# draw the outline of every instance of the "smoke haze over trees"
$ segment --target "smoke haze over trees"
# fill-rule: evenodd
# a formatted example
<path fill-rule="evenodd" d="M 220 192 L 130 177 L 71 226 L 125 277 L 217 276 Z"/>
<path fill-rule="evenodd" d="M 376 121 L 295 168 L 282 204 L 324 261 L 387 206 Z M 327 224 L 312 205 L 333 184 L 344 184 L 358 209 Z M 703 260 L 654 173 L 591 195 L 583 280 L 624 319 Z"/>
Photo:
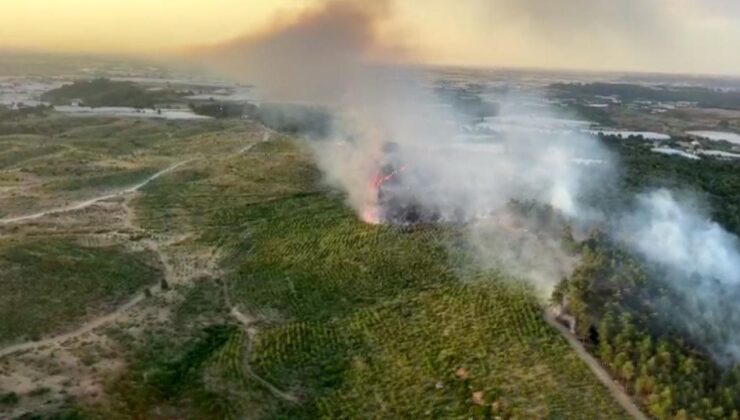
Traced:
<path fill-rule="evenodd" d="M 224 44 L 207 52 L 222 69 L 256 83 L 267 99 L 304 102 L 330 107 L 339 117 L 329 140 L 315 145 L 316 156 L 328 182 L 342 188 L 360 217 L 375 202 L 368 186 L 383 155 L 383 145 L 389 142 L 397 143 L 399 159 L 414 167 L 403 179 L 403 188 L 422 206 L 441 214 L 441 220 L 466 222 L 470 248 L 483 263 L 505 260 L 504 266 L 535 285 L 544 297 L 573 269 L 573 257 L 559 247 L 557 235 L 533 234 L 525 222 L 511 222 L 509 202 L 530 200 L 551 207 L 580 229 L 599 226 L 646 262 L 663 268 L 671 280 L 666 286 L 683 302 L 691 296 L 701 297 L 686 306 L 688 317 L 720 327 L 719 339 L 705 343 L 720 360 L 739 360 L 737 321 L 733 321 L 732 308 L 719 305 L 712 313 L 702 310 L 715 299 L 738 287 L 738 255 L 737 238 L 706 218 L 697 208 L 668 190 L 646 191 L 614 215 L 583 201 L 585 197 L 619 179 L 618 159 L 594 138 L 569 131 L 518 130 L 506 134 L 504 150 L 494 144 L 470 150 L 470 145 L 452 142 L 466 119 L 440 104 L 424 74 L 409 67 L 389 66 L 386 59 L 412 55 L 409 51 L 382 43 L 377 29 L 388 19 L 390 3 L 367 3 L 334 0 L 289 19 L 278 20 L 272 30 Z M 500 97 L 500 116 L 517 115 L 520 98 Z M 599 168 L 574 163 L 582 158 L 604 162 Z M 555 117 L 553 110 L 543 110 L 539 117 Z"/>

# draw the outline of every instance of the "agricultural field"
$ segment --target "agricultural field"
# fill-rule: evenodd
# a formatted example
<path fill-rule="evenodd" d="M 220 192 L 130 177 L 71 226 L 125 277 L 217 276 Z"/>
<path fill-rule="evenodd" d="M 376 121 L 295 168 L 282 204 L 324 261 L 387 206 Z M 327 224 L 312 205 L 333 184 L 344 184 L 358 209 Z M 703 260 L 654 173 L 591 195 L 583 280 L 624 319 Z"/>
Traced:
<path fill-rule="evenodd" d="M 531 290 L 497 272 L 462 272 L 452 250 L 459 234 L 452 226 L 422 226 L 412 229 L 368 225 L 358 220 L 341 193 L 325 185 L 305 141 L 278 133 L 252 122 L 235 120 L 171 122 L 152 120 L 65 118 L 52 114 L 36 120 L 35 126 L 53 125 L 58 128 L 29 135 L 22 124 L 0 138 L 25 158 L 12 157 L 2 169 L 4 222 L 0 227 L 0 262 L 6 267 L 0 287 L 25 295 L 21 308 L 3 300 L 1 309 L 19 320 L 0 330 L 6 340 L 22 343 L 24 350 L 0 357 L 0 416 L 19 416 L 30 413 L 76 418 L 278 418 L 404 417 L 481 418 L 621 418 L 627 415 L 559 333 L 544 323 L 542 308 Z M 17 220 L 21 208 L 37 212 L 59 210 L 36 218 Z M 29 341 L 54 334 L 72 332 L 56 341 Z"/>
<path fill-rule="evenodd" d="M 94 2 L 82 9 L 54 0 L 0 1 L 0 275 L 0 420 L 531 419 L 740 420 L 740 81 L 740 62 L 735 55 L 740 8 L 700 1 L 608 2 L 480 1 L 444 2 L 422 11 L 401 0 L 244 1 L 227 8 L 205 2 Z M 517 38 L 516 48 L 498 48 L 483 41 Z"/>
<path fill-rule="evenodd" d="M 497 277 L 457 278 L 446 260 L 443 242 L 446 233 L 432 230 L 405 232 L 362 225 L 335 200 L 316 197 L 270 207 L 272 217 L 252 234 L 255 244 L 232 278 L 232 296 L 246 308 L 257 308 L 256 318 L 269 326 L 256 337 L 250 359 L 255 373 L 278 388 L 309 402 L 306 407 L 284 403 L 272 409 L 277 417 L 353 417 L 372 412 L 381 417 L 460 417 L 493 415 L 523 417 L 593 417 L 605 413 L 618 417 L 619 411 L 564 342 L 542 322 L 539 306 L 527 290 L 522 290 Z M 314 215 L 296 215 L 294 208 L 315 209 Z M 268 209 L 261 207 L 249 216 L 261 220 Z"/>
<path fill-rule="evenodd" d="M 220 276 L 203 280 L 187 293 L 174 321 L 180 331 L 192 329 L 193 340 L 162 337 L 131 350 L 135 368 L 111 387 L 116 413 L 134 416 L 157 412 L 174 416 L 217 411 L 224 417 L 241 418 L 246 413 L 267 418 L 355 417 L 371 412 L 383 417 L 499 415 L 505 417 L 617 418 L 624 414 L 560 336 L 543 322 L 540 307 L 530 291 L 492 273 L 461 279 L 447 255 L 447 245 L 454 240 L 455 232 L 445 228 L 426 227 L 410 231 L 365 225 L 346 207 L 342 196 L 324 187 L 300 143 L 279 138 L 256 146 L 246 154 L 226 159 L 222 164 L 185 171 L 150 186 L 136 202 L 143 226 L 161 232 L 197 225 L 202 231 L 201 241 L 221 250 Z M 186 385 L 174 385 L 182 374 L 193 379 Z M 172 355 L 173 340 L 181 350 Z"/>

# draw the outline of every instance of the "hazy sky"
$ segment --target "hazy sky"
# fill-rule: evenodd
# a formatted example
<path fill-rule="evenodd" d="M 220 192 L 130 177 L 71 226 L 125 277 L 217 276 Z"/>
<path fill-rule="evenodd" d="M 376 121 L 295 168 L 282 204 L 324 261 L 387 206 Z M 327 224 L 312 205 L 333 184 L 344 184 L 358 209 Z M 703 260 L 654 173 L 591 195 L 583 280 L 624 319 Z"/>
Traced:
<path fill-rule="evenodd" d="M 386 39 L 412 47 L 421 61 L 444 64 L 612 70 L 630 70 L 740 74 L 740 0 L 396 0 L 391 2 L 390 11 L 378 28 Z M 0 48 L 44 50 L 63 52 L 111 52 L 159 54 L 192 46 L 217 43 L 267 28 L 276 18 L 289 19 L 291 14 L 321 0 L 0 0 Z"/>

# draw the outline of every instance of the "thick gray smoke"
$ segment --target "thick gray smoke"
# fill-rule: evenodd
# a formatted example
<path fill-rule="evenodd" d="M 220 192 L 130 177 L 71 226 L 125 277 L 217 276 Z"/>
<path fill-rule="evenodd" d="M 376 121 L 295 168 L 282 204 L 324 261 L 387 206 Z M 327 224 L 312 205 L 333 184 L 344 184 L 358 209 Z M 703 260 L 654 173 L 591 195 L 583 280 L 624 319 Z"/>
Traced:
<path fill-rule="evenodd" d="M 212 64 L 234 77 L 256 85 L 264 96 L 273 100 L 305 102 L 342 106 L 348 103 L 356 103 L 355 95 L 367 95 L 373 92 L 367 85 L 374 84 L 370 62 L 398 59 L 403 56 L 404 48 L 399 45 L 391 45 L 381 42 L 378 35 L 390 12 L 388 0 L 366 2 L 358 0 L 319 1 L 294 15 L 279 15 L 271 26 L 261 31 L 206 50 L 205 55 Z"/>
<path fill-rule="evenodd" d="M 478 262 L 485 267 L 504 267 L 514 274 L 532 282 L 544 299 L 556 283 L 572 269 L 574 260 L 557 247 L 558 238 L 538 232 L 506 206 L 512 200 L 533 200 L 550 205 L 570 216 L 584 215 L 586 211 L 578 206 L 580 194 L 596 187 L 600 181 L 584 162 L 598 162 L 604 166 L 611 160 L 595 141 L 572 130 L 562 130 L 552 124 L 557 116 L 550 110 L 539 108 L 535 113 L 526 103 L 545 102 L 533 96 L 502 98 L 500 114 L 488 129 L 496 132 L 497 142 L 480 142 L 476 133 L 462 133 L 470 121 L 436 96 L 431 89 L 434 79 L 410 66 L 390 66 L 377 64 L 409 55 L 409 48 L 382 42 L 378 33 L 392 13 L 392 3 L 333 0 L 319 4 L 292 18 L 283 18 L 272 28 L 258 35 L 242 38 L 217 48 L 210 53 L 213 59 L 232 74 L 256 83 L 267 99 L 306 102 L 328 106 L 341 116 L 331 140 L 315 146 L 317 159 L 329 182 L 347 191 L 349 204 L 368 222 L 378 222 L 382 218 L 377 188 L 371 185 L 386 157 L 383 149 L 390 143 L 396 145 L 394 157 L 399 167 L 407 168 L 396 194 L 412 196 L 416 205 L 443 221 L 465 222 L 470 244 Z"/>
<path fill-rule="evenodd" d="M 688 200 L 680 201 L 668 190 L 663 189 L 638 196 L 639 207 L 636 212 L 626 215 L 619 230 L 632 235 L 631 241 L 635 249 L 651 261 L 676 269 L 690 276 L 697 275 L 705 279 L 714 279 L 732 286 L 740 286 L 740 255 L 737 251 L 738 247 L 738 239 L 706 216 L 698 203 Z"/>
<path fill-rule="evenodd" d="M 575 260 L 561 249 L 557 227 L 524 217 L 509 206 L 512 201 L 531 201 L 550 206 L 576 225 L 605 220 L 604 216 L 582 204 L 582 197 L 611 181 L 614 158 L 592 138 L 565 122 L 533 95 L 497 99 L 502 104 L 498 116 L 485 120 L 486 139 L 470 125 L 471 120 L 432 93 L 433 79 L 408 65 L 388 66 L 409 50 L 382 42 L 378 33 L 392 13 L 392 3 L 345 0 L 330 0 L 289 19 L 282 19 L 268 31 L 215 48 L 208 55 L 220 68 L 258 85 L 266 99 L 308 102 L 329 107 L 340 117 L 331 138 L 314 146 L 318 163 L 325 173 L 327 181 L 343 189 L 358 216 L 371 223 L 384 220 L 378 190 L 378 172 L 392 154 L 393 172 L 403 173 L 387 187 L 392 193 L 414 204 L 414 211 L 429 214 L 435 221 L 464 222 L 469 248 L 482 267 L 502 269 L 532 283 L 544 299 L 555 284 L 572 270 Z M 682 204 L 666 191 L 641 196 L 639 209 L 622 217 L 614 233 L 647 259 L 681 275 L 671 284 L 675 293 L 697 309 L 691 313 L 707 322 L 728 319 L 732 312 L 711 307 L 711 302 L 727 288 L 737 288 L 740 269 L 736 238 Z M 713 347 L 726 354 L 730 348 L 738 358 L 738 329 Z"/>

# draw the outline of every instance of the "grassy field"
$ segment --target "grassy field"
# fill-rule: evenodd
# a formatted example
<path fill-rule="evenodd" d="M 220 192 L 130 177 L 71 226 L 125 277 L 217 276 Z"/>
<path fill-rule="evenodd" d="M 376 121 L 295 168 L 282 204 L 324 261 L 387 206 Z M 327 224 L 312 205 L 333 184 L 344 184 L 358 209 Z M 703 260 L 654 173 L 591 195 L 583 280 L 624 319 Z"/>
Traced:
<path fill-rule="evenodd" d="M 48 238 L 14 242 L 0 242 L 0 344 L 25 338 L 37 339 L 50 333 L 64 331 L 95 315 L 108 312 L 145 286 L 155 284 L 162 276 L 156 259 L 150 253 L 131 253 L 119 247 L 101 248 L 82 247 L 70 239 Z"/>
<path fill-rule="evenodd" d="M 109 118 L 71 118 L 52 114 L 44 117 L 35 117 L 9 122 L 0 121 L 0 202 L 0 217 L 33 212 L 60 206 L 73 201 L 83 201 L 101 194 L 137 185 L 151 175 L 177 162 L 205 153 L 224 152 L 216 148 L 227 146 L 234 150 L 234 145 L 245 140 L 239 124 L 233 122 L 203 121 L 126 120 Z M 221 136 L 220 142 L 213 141 L 215 135 Z"/>
<path fill-rule="evenodd" d="M 57 181 L 47 186 L 53 190 L 62 191 L 99 190 L 110 190 L 119 189 L 132 186 L 140 183 L 158 171 L 158 168 L 149 167 L 128 170 L 115 168 L 109 173 L 84 177 L 78 177 Z"/>
<path fill-rule="evenodd" d="M 243 230 L 235 227 L 244 222 L 240 214 L 246 206 L 272 201 L 285 197 L 310 193 L 316 188 L 320 175 L 305 152 L 287 140 L 279 137 L 272 141 L 257 144 L 246 154 L 223 154 L 218 157 L 203 160 L 145 187 L 142 195 L 136 202 L 139 221 L 143 227 L 154 232 L 162 233 L 194 228 L 211 243 L 219 243 Z M 210 138 L 201 138 L 201 143 L 210 144 Z"/>

